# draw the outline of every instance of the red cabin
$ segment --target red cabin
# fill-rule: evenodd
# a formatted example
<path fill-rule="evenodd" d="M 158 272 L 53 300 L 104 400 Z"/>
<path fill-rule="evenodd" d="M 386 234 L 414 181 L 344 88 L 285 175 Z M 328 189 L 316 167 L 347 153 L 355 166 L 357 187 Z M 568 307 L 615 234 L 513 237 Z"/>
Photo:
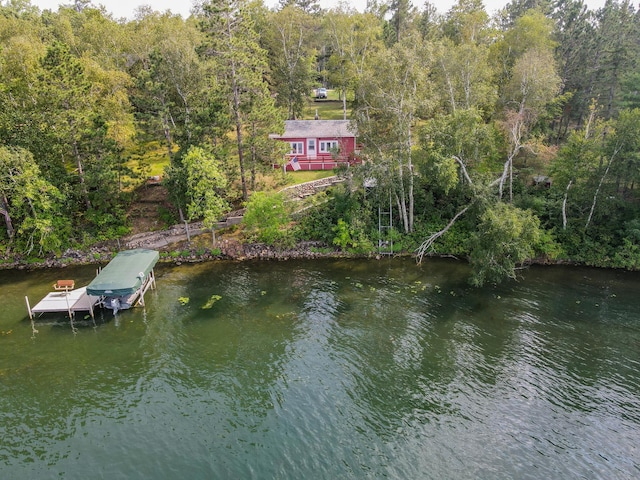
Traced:
<path fill-rule="evenodd" d="M 285 124 L 285 131 L 283 135 L 270 135 L 271 138 L 290 143 L 290 152 L 285 155 L 286 170 L 329 170 L 339 166 L 357 161 L 356 135 L 349 120 L 287 120 Z"/>

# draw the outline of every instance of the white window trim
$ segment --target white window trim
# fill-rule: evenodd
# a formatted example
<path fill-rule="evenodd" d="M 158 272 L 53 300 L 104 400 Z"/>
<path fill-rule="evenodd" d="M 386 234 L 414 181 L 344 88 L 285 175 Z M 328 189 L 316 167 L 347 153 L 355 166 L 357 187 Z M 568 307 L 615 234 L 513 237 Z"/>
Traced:
<path fill-rule="evenodd" d="M 335 140 L 324 140 L 319 142 L 320 146 L 319 151 L 321 153 L 331 153 L 332 150 L 340 148 L 339 147 L 339 142 Z"/>
<path fill-rule="evenodd" d="M 290 148 L 291 146 L 290 154 L 293 155 L 303 155 L 304 153 L 304 142 L 298 141 L 294 141 L 296 142 L 290 142 Z"/>

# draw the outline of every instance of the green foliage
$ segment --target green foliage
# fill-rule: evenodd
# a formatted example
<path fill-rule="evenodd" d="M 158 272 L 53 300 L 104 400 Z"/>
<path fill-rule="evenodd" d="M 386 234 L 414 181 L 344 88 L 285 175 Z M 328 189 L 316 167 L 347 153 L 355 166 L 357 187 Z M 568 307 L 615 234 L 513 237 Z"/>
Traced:
<path fill-rule="evenodd" d="M 451 114 L 436 117 L 426 122 L 420 132 L 420 144 L 423 162 L 420 163 L 421 170 L 429 180 L 430 188 L 438 188 L 447 194 L 460 183 L 467 184 L 466 173 L 474 181 L 489 172 L 495 171 L 498 164 L 502 142 L 499 133 L 493 125 L 485 123 L 479 111 L 475 109 L 458 110 Z M 463 165 L 466 172 L 462 170 Z"/>
<path fill-rule="evenodd" d="M 467 256 L 482 239 L 504 236 L 508 248 L 494 241 L 476 249 L 475 261 L 488 258 L 491 250 L 507 277 L 512 271 L 503 256 L 518 265 L 526 250 L 509 236 L 511 229 L 487 212 L 496 212 L 496 178 L 503 174 L 499 188 L 520 210 L 502 212 L 515 225 L 526 220 L 522 210 L 529 210 L 542 221 L 534 254 L 598 265 L 637 269 L 640 148 L 639 74 L 640 48 L 637 6 L 611 1 L 594 13 L 578 2 L 541 3 L 534 11 L 527 2 L 512 3 L 491 21 L 479 1 L 461 2 L 442 16 L 429 4 L 420 13 L 412 12 L 407 1 L 372 7 L 365 15 L 342 7 L 317 17 L 293 4 L 273 11 L 258 2 L 215 0 L 207 3 L 189 20 L 147 11 L 134 21 L 120 22 L 87 5 L 40 14 L 21 0 L 0 8 L 0 96 L 0 253 L 56 254 L 74 243 L 84 246 L 127 234 L 126 213 L 131 190 L 146 176 L 161 174 L 160 167 L 169 164 L 164 181 L 175 209 L 158 211 L 162 221 L 172 225 L 184 216 L 214 226 L 222 210 L 255 186 L 280 153 L 268 134 L 281 132 L 283 118 L 274 101 L 286 107 L 289 117 L 336 119 L 348 114 L 357 122 L 368 175 L 379 183 L 375 193 L 361 194 L 355 168 L 348 169 L 350 188 L 335 189 L 325 202 L 297 215 L 295 229 L 287 228 L 288 218 L 266 215 L 266 227 L 247 228 L 251 237 L 282 245 L 297 239 L 314 239 L 352 251 L 370 250 L 378 240 L 377 205 L 394 198 L 394 248 L 410 250 L 443 227 L 470 203 L 474 206 L 434 242 L 432 252 Z M 311 84 L 329 87 L 330 99 L 318 103 L 309 98 Z M 549 176 L 552 186 L 529 188 L 526 184 L 533 174 Z M 286 181 L 309 181 L 314 172 L 286 173 Z M 562 72 L 562 91 L 558 91 L 557 72 Z"/>
<path fill-rule="evenodd" d="M 183 167 L 185 171 L 187 191 L 187 213 L 189 219 L 202 218 L 205 228 L 213 229 L 221 216 L 228 209 L 228 205 L 223 196 L 227 183 L 227 179 L 221 170 L 219 162 L 212 152 L 200 147 L 191 147 L 182 160 Z"/>
<path fill-rule="evenodd" d="M 87 223 L 85 233 L 97 241 L 104 241 L 119 238 L 129 233 L 130 228 L 123 224 L 125 216 L 123 211 L 117 211 L 113 213 L 106 214 L 100 211 L 92 209 L 87 212 L 86 217 Z"/>
<path fill-rule="evenodd" d="M 465 257 L 469 254 L 470 243 L 473 237 L 473 225 L 463 221 L 453 225 L 433 246 L 433 253 L 440 255 L 451 255 Z M 412 236 L 415 240 L 412 245 L 411 250 L 415 250 L 421 241 L 444 227 L 441 222 L 435 223 L 421 224 L 421 229 L 416 231 Z"/>
<path fill-rule="evenodd" d="M 256 25 L 255 5 L 248 4 L 240 0 L 215 0 L 203 4 L 203 17 L 199 25 L 206 38 L 199 48 L 204 57 L 214 62 L 218 91 L 227 101 L 229 118 L 234 127 L 233 133 L 235 140 L 242 191 L 242 197 L 245 201 L 249 198 L 246 173 L 251 142 L 244 138 L 246 130 L 260 129 L 262 135 L 266 135 L 266 130 L 277 131 L 282 128 L 282 123 L 274 104 L 274 100 L 269 91 L 264 72 L 268 71 L 268 53 L 259 43 L 260 38 Z"/>
<path fill-rule="evenodd" d="M 622 92 L 622 107 L 628 109 L 640 108 L 640 73 L 635 71 L 626 74 L 621 84 Z"/>
<path fill-rule="evenodd" d="M 507 278 L 516 278 L 516 268 L 520 266 L 526 261 L 534 257 L 536 247 L 542 238 L 538 219 L 529 212 L 521 210 L 509 204 L 500 202 L 484 212 L 480 218 L 478 229 L 471 243 L 470 261 L 473 271 L 471 283 L 476 286 L 481 286 L 487 283 L 498 283 Z"/>
<path fill-rule="evenodd" d="M 8 148 L 0 146 L 0 213 L 3 217 L 8 242 L 14 242 L 19 252 L 30 254 L 35 248 L 39 255 L 46 253 L 58 253 L 67 245 L 70 234 L 70 223 L 63 213 L 63 200 L 59 190 L 44 178 L 31 153 L 21 148 Z"/>
<path fill-rule="evenodd" d="M 337 225 L 333 229 L 335 236 L 333 239 L 333 244 L 338 245 L 341 249 L 345 250 L 350 247 L 354 247 L 358 245 L 353 239 L 349 227 L 343 219 L 339 219 Z"/>
<path fill-rule="evenodd" d="M 331 204 L 329 203 L 323 205 L 315 206 L 306 210 L 302 215 L 298 215 L 298 219 L 295 231 L 296 238 L 299 240 L 313 240 L 320 241 L 326 244 L 332 244 L 333 234 L 333 229 L 337 222 L 337 213 Z"/>
<path fill-rule="evenodd" d="M 250 237 L 269 245 L 274 245 L 280 242 L 288 242 L 291 238 L 286 228 L 289 221 L 289 217 L 284 202 L 284 195 L 277 193 L 254 192 L 250 198 L 246 205 L 246 212 L 243 218 L 243 223 L 248 230 Z"/>
<path fill-rule="evenodd" d="M 302 117 L 306 97 L 312 89 L 315 63 L 315 53 L 309 38 L 313 33 L 314 18 L 302 10 L 291 5 L 274 12 L 269 12 L 263 26 L 264 32 L 262 39 L 269 54 L 269 62 L 271 66 L 272 80 L 277 93 L 276 104 L 285 108 L 289 119 L 294 119 Z"/>
<path fill-rule="evenodd" d="M 541 229 L 540 231 L 540 235 L 536 249 L 540 255 L 546 260 L 554 260 L 565 257 L 566 253 L 564 247 L 557 239 L 552 231 Z"/>
<path fill-rule="evenodd" d="M 356 253 L 369 253 L 374 251 L 374 245 L 364 230 L 364 222 L 357 219 L 352 219 L 349 225 L 341 218 L 333 228 L 334 236 L 332 243 L 345 251 L 350 251 Z"/>
<path fill-rule="evenodd" d="M 623 245 L 615 252 L 614 261 L 614 267 L 624 268 L 630 270 L 640 270 L 640 244 L 634 243 L 626 237 L 623 241 Z"/>
<path fill-rule="evenodd" d="M 158 216 L 161 222 L 165 225 L 173 225 L 178 223 L 178 219 L 175 214 L 175 212 L 163 206 L 158 206 Z"/>

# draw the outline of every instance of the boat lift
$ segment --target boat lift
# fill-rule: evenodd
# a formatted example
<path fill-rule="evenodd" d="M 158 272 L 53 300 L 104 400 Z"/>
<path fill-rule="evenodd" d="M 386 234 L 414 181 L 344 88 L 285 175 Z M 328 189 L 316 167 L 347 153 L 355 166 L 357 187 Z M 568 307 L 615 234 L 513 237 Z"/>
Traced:
<path fill-rule="evenodd" d="M 75 328 L 73 323 L 76 312 L 88 312 L 95 323 L 95 308 L 100 307 L 108 308 L 113 310 L 114 315 L 120 310 L 139 305 L 144 306 L 144 295 L 149 288 L 154 289 L 156 285 L 153 268 L 159 259 L 159 252 L 152 250 L 137 249 L 119 252 L 105 268 L 101 270 L 93 281 L 87 286 L 75 288 L 75 280 L 58 280 L 52 287 L 54 291 L 49 293 L 32 308 L 28 298 L 24 296 L 32 325 L 35 315 L 39 316 L 45 313 L 65 313 L 70 317 L 72 327 L 75 333 Z"/>
<path fill-rule="evenodd" d="M 149 288 L 155 288 L 155 277 L 153 269 L 159 258 L 159 254 L 156 250 L 138 249 L 120 252 L 104 267 L 87 287 L 87 293 L 98 297 L 101 306 L 112 310 L 115 316 L 118 311 L 140 305 L 144 306 L 144 295 Z"/>

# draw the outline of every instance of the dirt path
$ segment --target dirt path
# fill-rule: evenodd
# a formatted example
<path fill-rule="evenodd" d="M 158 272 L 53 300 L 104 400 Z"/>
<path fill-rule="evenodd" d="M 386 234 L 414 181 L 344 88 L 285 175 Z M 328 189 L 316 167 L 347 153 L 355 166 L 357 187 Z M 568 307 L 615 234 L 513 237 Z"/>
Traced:
<path fill-rule="evenodd" d="M 127 249 L 142 248 L 161 250 L 207 232 L 200 221 L 189 225 L 189 236 L 185 225 L 176 224 L 167 230 L 142 232 L 125 237 L 121 241 L 122 246 Z M 286 187 L 280 191 L 292 199 L 301 199 L 307 197 L 338 183 L 343 180 L 335 176 Z M 241 222 L 244 209 L 228 213 L 218 224 L 216 229 L 222 229 Z M 144 201 L 148 204 L 158 203 L 157 199 Z M 154 192 L 161 193 L 159 187 L 152 187 Z"/>

